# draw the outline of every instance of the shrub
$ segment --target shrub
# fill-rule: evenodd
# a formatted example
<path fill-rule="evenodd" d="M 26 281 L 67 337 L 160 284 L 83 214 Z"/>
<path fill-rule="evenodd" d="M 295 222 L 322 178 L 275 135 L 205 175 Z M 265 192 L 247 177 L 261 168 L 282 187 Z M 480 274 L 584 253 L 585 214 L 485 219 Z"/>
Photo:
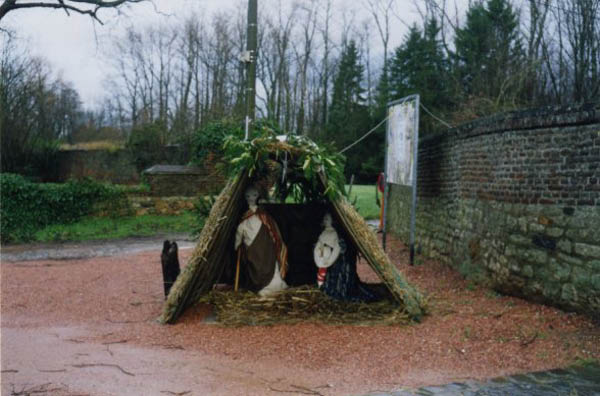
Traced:
<path fill-rule="evenodd" d="M 137 169 L 141 171 L 152 165 L 159 163 L 164 160 L 164 156 L 163 138 L 166 133 L 166 128 L 163 122 L 155 121 L 156 122 L 140 125 L 133 129 L 127 142 L 126 146 L 134 159 Z"/>
<path fill-rule="evenodd" d="M 230 135 L 233 135 L 241 139 L 243 138 L 244 132 L 240 124 L 231 120 L 223 120 L 221 121 L 213 122 L 195 132 L 192 138 L 192 145 L 193 149 L 192 156 L 192 163 L 198 166 L 202 166 L 205 160 L 210 153 L 215 153 L 220 157 L 223 153 L 222 149 L 225 138 Z"/>
<path fill-rule="evenodd" d="M 123 190 L 113 186 L 95 182 L 89 179 L 78 181 L 70 181 L 64 184 L 42 183 L 33 183 L 18 175 L 5 173 L 0 175 L 0 193 L 1 205 L 0 209 L 1 233 L 2 242 L 17 242 L 30 240 L 37 230 L 51 224 L 69 223 L 94 212 L 98 206 L 102 206 L 102 210 L 112 213 L 121 212 L 128 207 L 128 201 Z"/>
<path fill-rule="evenodd" d="M 52 181 L 56 181 L 58 178 L 58 168 L 56 165 L 58 162 L 58 155 L 60 144 L 58 140 L 53 140 L 49 141 L 40 141 L 33 145 L 31 157 L 29 161 L 33 169 L 31 175 L 36 177 L 45 182 Z"/>
<path fill-rule="evenodd" d="M 47 181 L 56 180 L 58 169 L 56 165 L 58 161 L 58 155 L 60 144 L 57 140 L 37 140 L 21 146 L 11 146 L 7 143 L 3 142 L 2 153 L 2 171 L 23 174 L 36 180 Z M 2 139 L 6 140 L 3 135 Z"/>
<path fill-rule="evenodd" d="M 204 226 L 206 218 L 208 217 L 213 205 L 216 201 L 216 195 L 208 195 L 204 196 L 198 196 L 194 203 L 194 209 L 191 211 L 193 216 L 193 223 L 190 232 L 194 238 L 198 238 Z"/>

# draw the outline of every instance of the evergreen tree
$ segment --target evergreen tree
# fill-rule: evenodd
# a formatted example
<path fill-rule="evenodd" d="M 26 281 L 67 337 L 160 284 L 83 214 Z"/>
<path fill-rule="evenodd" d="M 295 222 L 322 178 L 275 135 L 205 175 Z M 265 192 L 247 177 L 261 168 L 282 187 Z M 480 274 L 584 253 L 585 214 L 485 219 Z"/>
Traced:
<path fill-rule="evenodd" d="M 465 94 L 469 96 L 482 97 L 497 103 L 503 100 L 510 86 L 513 96 L 518 95 L 520 70 L 524 55 L 519 36 L 519 18 L 508 0 L 488 0 L 484 2 L 478 2 L 471 5 L 467 12 L 465 27 L 457 29 L 455 41 L 456 53 L 455 66 L 459 81 Z"/>
<path fill-rule="evenodd" d="M 363 95 L 365 91 L 362 85 L 364 67 L 360 62 L 360 55 L 355 42 L 352 40 L 343 48 L 334 79 L 331 105 L 329 109 L 329 121 L 326 128 L 328 141 L 333 141 L 337 149 L 342 149 L 362 136 L 370 127 L 370 115 Z M 354 147 L 347 152 L 346 172 L 347 176 L 354 174 L 358 177 L 366 176 L 362 170 L 361 164 L 369 155 L 367 145 L 362 144 Z"/>
<path fill-rule="evenodd" d="M 364 70 L 364 66 L 360 62 L 358 50 L 353 39 L 343 50 L 340 59 L 336 75 L 334 81 L 331 107 L 330 108 L 330 115 L 333 121 L 346 119 L 344 113 L 348 113 L 357 105 L 364 104 L 365 100 L 363 96 L 364 90 L 361 85 Z"/>
<path fill-rule="evenodd" d="M 403 43 L 395 51 L 390 66 L 389 97 L 391 101 L 411 94 L 420 93 L 421 102 L 430 109 L 439 113 L 448 109 L 451 105 L 448 78 L 448 62 L 438 38 L 440 30 L 437 19 L 430 19 L 425 24 L 423 32 L 415 25 L 410 29 Z M 423 123 L 428 123 L 425 118 L 421 118 Z"/>

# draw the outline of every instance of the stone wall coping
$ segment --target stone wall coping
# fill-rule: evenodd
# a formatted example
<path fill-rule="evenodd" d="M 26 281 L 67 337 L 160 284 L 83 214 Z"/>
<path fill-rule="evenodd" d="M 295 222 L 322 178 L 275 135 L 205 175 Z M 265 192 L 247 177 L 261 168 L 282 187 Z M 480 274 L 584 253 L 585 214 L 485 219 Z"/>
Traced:
<path fill-rule="evenodd" d="M 172 175 L 176 174 L 185 175 L 203 175 L 203 170 L 199 168 L 181 165 L 155 165 L 145 170 L 141 173 L 152 175 L 166 175 L 164 174 Z"/>
<path fill-rule="evenodd" d="M 501 133 L 507 131 L 563 127 L 585 124 L 600 123 L 600 102 L 593 102 L 578 105 L 560 106 L 551 106 L 506 112 L 468 122 L 452 128 L 442 131 L 425 134 L 419 139 L 422 144 L 437 140 L 456 139 L 466 139 L 482 135 Z"/>

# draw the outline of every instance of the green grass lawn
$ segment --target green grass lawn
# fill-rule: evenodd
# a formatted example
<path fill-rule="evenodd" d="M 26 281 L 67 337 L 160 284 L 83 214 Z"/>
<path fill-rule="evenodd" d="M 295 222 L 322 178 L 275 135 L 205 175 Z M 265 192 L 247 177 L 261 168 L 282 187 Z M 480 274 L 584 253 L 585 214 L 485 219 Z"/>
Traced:
<path fill-rule="evenodd" d="M 104 217 L 87 217 L 77 222 L 70 224 L 60 224 L 48 226 L 36 232 L 33 240 L 41 242 L 64 241 L 80 241 L 100 239 L 116 239 L 140 236 L 151 236 L 169 233 L 198 233 L 202 224 L 198 224 L 195 213 L 187 212 L 181 215 L 154 215 L 132 216 L 116 218 Z M 366 219 L 377 219 L 379 215 L 379 208 L 376 204 L 375 197 L 375 185 L 353 185 L 349 201 L 353 202 L 356 198 L 356 207 L 359 213 Z"/>
<path fill-rule="evenodd" d="M 79 241 L 101 239 L 116 239 L 140 236 L 151 236 L 169 233 L 191 233 L 199 228 L 194 214 L 189 212 L 179 215 L 155 215 L 131 216 L 117 218 L 103 217 L 87 217 L 77 222 L 70 224 L 64 224 L 50 225 L 36 232 L 34 239 L 41 242 L 62 241 Z"/>
<path fill-rule="evenodd" d="M 377 206 L 375 196 L 375 185 L 353 185 L 349 199 L 355 206 L 360 215 L 367 220 L 378 219 L 380 214 L 380 208 Z M 286 203 L 295 203 L 294 199 L 289 195 L 286 200 Z M 348 191 L 350 186 L 346 184 L 346 190 Z M 381 200 L 381 193 L 380 198 Z"/>
<path fill-rule="evenodd" d="M 379 218 L 380 210 L 379 206 L 377 206 L 375 196 L 375 185 L 353 185 L 349 199 L 352 204 L 356 198 L 355 206 L 359 213 L 367 220 Z M 350 186 L 346 186 L 347 190 Z M 381 200 L 381 194 L 379 194 L 380 198 Z"/>

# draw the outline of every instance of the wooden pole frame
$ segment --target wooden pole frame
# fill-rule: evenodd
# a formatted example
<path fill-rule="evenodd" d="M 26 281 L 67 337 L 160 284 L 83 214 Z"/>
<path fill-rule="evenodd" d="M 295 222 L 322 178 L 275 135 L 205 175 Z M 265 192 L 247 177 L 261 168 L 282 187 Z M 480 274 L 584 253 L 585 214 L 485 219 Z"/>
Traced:
<path fill-rule="evenodd" d="M 237 254 L 236 271 L 235 276 L 234 291 L 237 292 L 239 288 L 239 282 L 240 268 L 241 256 L 242 246 L 240 245 L 238 249 Z"/>
<path fill-rule="evenodd" d="M 247 31 L 247 44 L 246 46 L 249 57 L 246 67 L 247 74 L 246 75 L 247 82 L 246 91 L 246 106 L 245 129 L 245 140 L 249 139 L 249 131 L 250 125 L 255 121 L 256 95 L 256 62 L 258 54 L 257 53 L 257 0 L 248 0 Z"/>

